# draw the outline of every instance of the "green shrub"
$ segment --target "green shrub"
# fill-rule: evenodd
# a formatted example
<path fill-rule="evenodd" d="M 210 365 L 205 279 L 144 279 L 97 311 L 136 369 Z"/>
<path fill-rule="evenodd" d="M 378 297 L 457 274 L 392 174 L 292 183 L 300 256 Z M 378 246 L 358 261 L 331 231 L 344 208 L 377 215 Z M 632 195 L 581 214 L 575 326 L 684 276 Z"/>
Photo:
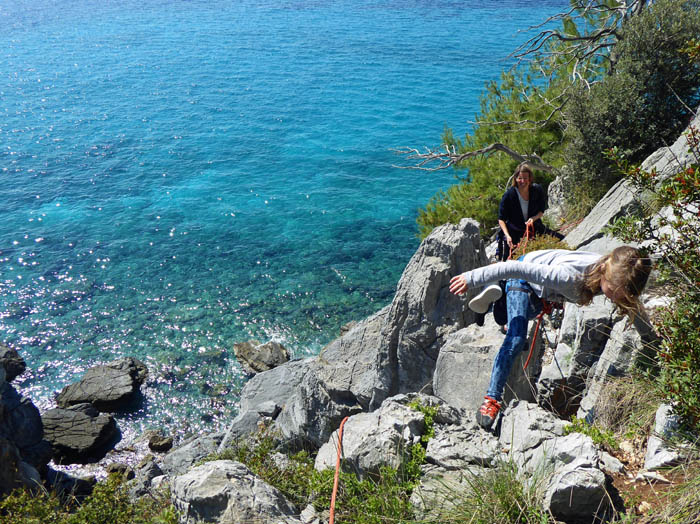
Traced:
<path fill-rule="evenodd" d="M 36 494 L 23 490 L 17 490 L 0 502 L 0 521 L 15 524 L 178 524 L 178 515 L 171 504 L 167 493 L 162 493 L 158 497 L 147 500 L 143 498 L 136 502 L 130 500 L 121 475 L 112 475 L 96 485 L 92 494 L 81 503 L 73 499 L 63 501 L 56 494 L 43 492 Z"/>
<path fill-rule="evenodd" d="M 382 524 L 388 522 L 410 522 L 413 512 L 410 502 L 410 495 L 420 479 L 422 465 L 425 459 L 425 446 L 434 433 L 434 419 L 438 407 L 424 405 L 415 401 L 410 407 L 423 413 L 425 418 L 425 431 L 419 442 L 404 450 L 404 459 L 400 468 L 382 467 L 377 474 L 360 479 L 353 472 L 341 471 L 339 475 L 339 487 L 336 500 L 336 517 L 338 522 L 350 522 L 358 524 Z M 278 445 L 274 434 L 264 431 L 251 439 L 207 457 L 203 461 L 218 460 L 235 460 L 244 464 L 256 475 L 279 490 L 298 507 L 303 508 L 311 502 L 318 511 L 329 510 L 335 470 L 329 469 L 319 472 L 314 469 L 314 458 L 307 452 L 303 451 L 290 456 L 290 460 L 282 464 L 273 458 Z"/>
<path fill-rule="evenodd" d="M 617 450 L 620 446 L 612 432 L 602 429 L 596 425 L 589 424 L 585 419 L 582 419 L 572 415 L 571 423 L 565 427 L 564 434 L 579 433 L 589 436 L 595 444 L 602 447 L 611 452 Z"/>
<path fill-rule="evenodd" d="M 614 48 L 615 61 L 609 74 L 590 87 L 581 85 L 574 90 L 564 110 L 567 144 L 565 152 L 568 176 L 565 185 L 570 203 L 581 207 L 581 203 L 595 204 L 620 177 L 619 172 L 602 152 L 617 145 L 631 162 L 638 163 L 663 144 L 672 143 L 685 127 L 694 108 L 700 103 L 700 63 L 694 61 L 687 51 L 688 39 L 700 33 L 700 2 L 693 0 L 660 0 L 650 4 L 639 14 L 628 19 L 619 30 L 619 39 Z M 584 205 L 580 212 L 587 211 Z"/>
<path fill-rule="evenodd" d="M 687 135 L 689 146 L 695 157 L 695 163 L 670 178 L 659 182 L 657 173 L 644 171 L 631 165 L 615 148 L 607 153 L 641 194 L 647 195 L 640 208 L 648 213 L 618 220 L 611 229 L 612 233 L 625 240 L 645 242 L 651 251 L 660 254 L 660 282 L 669 282 L 673 302 L 661 312 L 657 327 L 662 339 L 662 346 L 658 356 L 660 370 L 657 380 L 663 394 L 671 403 L 675 412 L 681 417 L 687 428 L 695 431 L 700 430 L 700 389 L 697 382 L 700 370 L 700 245 L 700 131 L 691 128 Z M 645 205 L 651 197 L 656 204 L 652 207 Z M 668 212 L 649 212 L 660 207 Z"/>

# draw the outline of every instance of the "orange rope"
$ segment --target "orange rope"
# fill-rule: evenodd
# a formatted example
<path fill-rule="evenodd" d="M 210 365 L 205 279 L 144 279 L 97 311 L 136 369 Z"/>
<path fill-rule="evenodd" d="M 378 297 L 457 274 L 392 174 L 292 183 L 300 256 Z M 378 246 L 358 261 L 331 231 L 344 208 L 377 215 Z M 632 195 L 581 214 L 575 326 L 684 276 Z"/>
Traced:
<path fill-rule="evenodd" d="M 517 250 L 522 242 L 524 241 L 523 247 L 523 251 L 525 250 L 528 242 L 529 238 L 534 238 L 535 234 L 534 227 L 534 223 L 528 224 L 526 222 L 526 229 L 525 234 L 520 243 L 519 243 L 514 246 L 509 246 L 510 250 L 508 260 L 512 259 L 513 255 L 513 252 Z"/>
<path fill-rule="evenodd" d="M 334 522 L 335 504 L 338 486 L 339 478 L 340 465 L 342 446 L 342 442 L 343 428 L 345 423 L 348 419 L 347 415 L 341 422 L 339 429 L 338 438 L 338 448 L 336 465 L 332 495 L 330 505 L 329 524 L 333 524 Z"/>
<path fill-rule="evenodd" d="M 534 351 L 535 344 L 537 339 L 538 332 L 542 322 L 543 316 L 552 312 L 553 307 L 553 303 L 546 301 L 542 298 L 543 307 L 542 311 L 536 316 L 537 321 L 528 356 L 522 370 L 526 370 L 529 364 Z M 526 223 L 526 232 L 521 242 L 524 242 L 523 247 L 524 252 L 531 234 L 534 239 L 534 223 Z M 511 251 L 511 258 L 512 256 L 512 250 Z"/>
<path fill-rule="evenodd" d="M 555 307 L 562 308 L 560 304 L 556 305 L 552 302 L 547 301 L 543 299 L 542 300 L 543 307 L 541 312 L 536 317 L 537 321 L 528 356 L 522 370 L 526 370 L 529 364 L 531 358 L 533 354 L 534 348 L 536 342 L 539 329 L 542 322 L 542 319 L 545 314 L 550 314 Z"/>

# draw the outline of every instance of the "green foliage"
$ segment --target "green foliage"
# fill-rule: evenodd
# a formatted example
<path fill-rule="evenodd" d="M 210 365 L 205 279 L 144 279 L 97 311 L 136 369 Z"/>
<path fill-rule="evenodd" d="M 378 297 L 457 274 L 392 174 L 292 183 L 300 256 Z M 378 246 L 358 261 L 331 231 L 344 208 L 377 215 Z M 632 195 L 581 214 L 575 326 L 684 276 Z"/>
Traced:
<path fill-rule="evenodd" d="M 596 425 L 591 425 L 583 419 L 572 416 L 571 423 L 565 427 L 564 434 L 579 433 L 589 436 L 597 446 L 601 446 L 610 451 L 614 451 L 619 449 L 619 445 L 613 433 L 600 428 Z"/>
<path fill-rule="evenodd" d="M 571 248 L 566 242 L 551 235 L 544 234 L 528 240 L 527 242 L 521 241 L 513 252 L 512 258 L 516 259 L 525 254 L 535 251 L 549 249 L 560 249 L 571 250 Z"/>
<path fill-rule="evenodd" d="M 380 524 L 388 522 L 408 522 L 413 517 L 410 496 L 420 477 L 421 467 L 425 460 L 425 446 L 434 433 L 434 419 L 438 408 L 415 402 L 410 407 L 424 413 L 425 430 L 419 442 L 404 450 L 404 458 L 399 469 L 383 466 L 378 473 L 361 479 L 354 473 L 340 470 L 339 485 L 335 509 L 337 521 L 361 524 Z M 264 431 L 254 438 L 223 451 L 206 457 L 203 461 L 218 460 L 236 460 L 246 465 L 254 474 L 279 490 L 298 507 L 302 508 L 311 502 L 317 510 L 327 510 L 330 506 L 334 475 L 334 470 L 329 469 L 319 472 L 315 470 L 313 457 L 303 451 L 290 456 L 288 462 L 274 459 L 278 444 L 274 434 Z"/>
<path fill-rule="evenodd" d="M 288 457 L 289 461 L 281 464 L 276 460 L 274 455 L 277 449 L 277 441 L 272 433 L 267 431 L 263 431 L 254 437 L 220 452 L 212 454 L 204 458 L 202 462 L 217 460 L 233 460 L 245 464 L 254 474 L 281 491 L 287 499 L 298 506 L 303 507 L 309 502 L 311 495 L 309 488 L 316 474 L 313 466 L 314 461 L 307 451 L 301 451 Z"/>
<path fill-rule="evenodd" d="M 407 522 L 412 520 L 412 507 L 409 501 L 411 492 L 416 484 L 403 477 L 395 469 L 388 467 L 382 467 L 378 475 L 371 478 L 360 479 L 354 474 L 341 471 L 339 478 L 339 488 L 336 501 L 335 513 L 337 522 L 350 522 L 360 524 L 381 524 L 389 522 Z M 332 490 L 334 471 L 329 469 L 317 474 L 311 487 L 318 495 L 313 505 L 318 509 L 329 509 Z"/>
<path fill-rule="evenodd" d="M 0 519 L 17 524 L 177 524 L 178 516 L 171 504 L 167 493 L 162 493 L 158 498 L 131 502 L 121 476 L 113 475 L 106 480 L 97 484 L 92 494 L 81 503 L 74 500 L 63 501 L 53 493 L 32 494 L 24 490 L 17 490 L 0 502 Z"/>
<path fill-rule="evenodd" d="M 446 129 L 442 139 L 444 143 L 455 147 L 458 152 L 466 152 L 483 148 L 494 143 L 502 143 L 516 151 L 536 153 L 552 165 L 556 163 L 561 145 L 562 131 L 555 117 L 540 126 L 534 123 L 546 120 L 553 111 L 552 105 L 543 101 L 556 99 L 562 90 L 556 82 L 544 88 L 542 78 L 521 70 L 502 74 L 500 81 L 487 84 L 485 93 L 481 96 L 480 116 L 472 134 L 467 134 L 463 140 L 456 138 L 450 129 Z M 466 169 L 466 174 L 458 176 L 459 183 L 433 196 L 424 209 L 419 210 L 417 221 L 421 238 L 427 236 L 433 228 L 448 222 L 455 223 L 465 217 L 473 218 L 480 222 L 483 232 L 486 236 L 497 223 L 497 210 L 508 180 L 519 163 L 501 152 L 468 158 L 459 167 L 461 171 Z M 554 177 L 549 173 L 535 172 L 535 180 L 546 188 Z M 516 124 L 517 121 L 528 121 L 533 123 Z"/>
<path fill-rule="evenodd" d="M 430 522 L 447 522 L 477 524 L 555 524 L 555 519 L 541 507 L 539 488 L 542 479 L 538 479 L 536 475 L 529 479 L 521 475 L 513 462 L 504 461 L 482 474 L 466 473 L 467 489 L 460 493 L 448 488 L 442 495 L 449 504 L 442 504 L 438 511 L 437 518 L 431 519 Z"/>
<path fill-rule="evenodd" d="M 425 429 L 421 439 L 421 443 L 426 446 L 430 439 L 434 437 L 435 431 L 434 425 L 435 423 L 435 418 L 439 410 L 439 406 L 432 406 L 424 404 L 417 399 L 409 403 L 409 407 L 424 414 L 424 419 Z"/>
<path fill-rule="evenodd" d="M 597 202 L 620 177 L 619 173 L 604 155 L 604 151 L 616 145 L 623 149 L 625 156 L 632 162 L 638 163 L 664 143 L 672 143 L 687 124 L 691 112 L 700 102 L 700 63 L 695 61 L 684 51 L 691 37 L 700 33 L 700 3 L 694 0 L 661 0 L 652 3 L 639 14 L 628 19 L 619 30 L 620 37 L 614 48 L 615 62 L 610 64 L 611 72 L 589 88 L 582 85 L 575 89 L 564 110 L 566 126 L 566 161 L 568 165 L 567 190 L 571 203 L 587 202 L 589 206 Z"/>
<path fill-rule="evenodd" d="M 657 326 L 663 343 L 659 356 L 659 372 L 658 381 L 663 393 L 687 427 L 695 431 L 700 430 L 700 389 L 697 385 L 697 377 L 700 372 L 700 264 L 700 166 L 700 131 L 691 128 L 687 135 L 690 150 L 695 156 L 695 164 L 662 181 L 656 172 L 646 172 L 631 164 L 615 149 L 609 151 L 608 156 L 645 197 L 641 203 L 642 215 L 619 220 L 612 228 L 612 233 L 624 240 L 644 242 L 651 251 L 660 254 L 661 281 L 671 284 L 673 303 L 662 311 Z M 655 201 L 655 207 L 648 207 L 649 200 Z M 661 212 L 649 212 L 660 207 Z"/>

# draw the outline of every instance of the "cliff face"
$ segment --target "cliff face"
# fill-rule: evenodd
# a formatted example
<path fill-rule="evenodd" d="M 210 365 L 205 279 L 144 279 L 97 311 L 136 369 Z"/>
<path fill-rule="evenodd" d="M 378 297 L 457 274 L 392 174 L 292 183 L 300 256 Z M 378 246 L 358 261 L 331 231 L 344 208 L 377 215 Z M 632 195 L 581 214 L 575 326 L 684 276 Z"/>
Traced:
<path fill-rule="evenodd" d="M 502 343 L 503 335 L 490 318 L 480 327 L 466 304 L 478 289 L 461 298 L 449 293 L 450 277 L 488 263 L 477 223 L 465 218 L 459 224 L 437 227 L 422 243 L 406 267 L 390 305 L 354 326 L 312 358 L 291 361 L 250 378 L 241 393 L 240 411 L 226 433 L 193 438 L 159 460 L 161 468 L 145 467 L 136 475 L 139 496 L 168 479 L 182 522 L 193 522 L 205 515 L 208 522 L 239 522 L 233 516 L 266 514 L 274 522 L 320 522 L 312 511 L 302 511 L 236 461 L 217 461 L 194 467 L 203 457 L 217 450 L 223 451 L 266 426 L 278 434 L 284 447 L 317 450 L 316 469 L 333 467 L 339 425 L 345 417 L 344 464 L 362 478 L 377 472 L 384 465 L 399 467 L 406 456 L 400 452 L 420 441 L 425 429 L 423 418 L 413 407 L 416 403 L 435 409 L 434 435 L 427 444 L 423 477 L 411 500 L 420 518 L 435 518 L 435 509 L 449 504 L 450 491 L 464 486 L 464 474 L 483 475 L 505 461 L 514 463 L 522 474 L 536 476 L 546 472 L 540 503 L 561 522 L 587 522 L 604 519 L 620 509 L 619 500 L 610 496 L 610 478 L 624 473 L 624 465 L 594 444 L 591 438 L 565 429 L 572 414 L 594 423 L 597 403 L 609 377 L 624 375 L 658 343 L 652 329 L 638 317 L 632 326 L 601 296 L 585 307 L 567 305 L 557 328 L 550 326 L 550 336 L 537 335 L 533 363 L 524 371 L 521 357 L 508 377 L 505 409 L 491 432 L 476 425 L 474 414 L 486 389 L 494 356 Z M 42 441 L 12 441 L 18 420 L 33 420 L 32 405 L 22 417 L 5 371 L 16 374 L 17 359 L 10 358 L 0 366 L 0 453 L 14 475 L 0 475 L 0 492 L 18 484 L 38 481 L 36 470 L 49 460 L 32 446 Z M 565 239 L 574 248 L 606 253 L 622 243 L 604 232 L 606 226 L 635 207 L 640 196 L 625 182 L 618 183 Z M 684 135 L 670 147 L 662 148 L 647 159 L 644 169 L 656 169 L 660 178 L 672 176 L 692 161 Z M 655 469 L 674 462 L 679 457 L 655 434 L 647 445 L 646 469 Z M 673 432 L 673 419 L 662 405 L 657 418 L 658 434 Z M 700 129 L 700 115 L 691 123 Z"/>
<path fill-rule="evenodd" d="M 624 375 L 654 347 L 658 340 L 649 325 L 639 319 L 632 325 L 613 311 L 612 304 L 600 296 L 586 308 L 567 304 L 556 338 L 546 351 L 541 337 L 536 343 L 536 363 L 524 372 L 521 365 L 515 365 L 507 383 L 509 406 L 492 434 L 475 425 L 473 413 L 480 405 L 495 354 L 503 338 L 495 323 L 477 327 L 465 303 L 472 297 L 456 298 L 447 291 L 450 277 L 487 262 L 476 224 L 466 218 L 458 224 L 438 227 L 426 238 L 405 269 L 392 304 L 359 324 L 327 346 L 317 358 L 293 362 L 254 377 L 242 391 L 241 410 L 219 448 L 224 450 L 236 439 L 254 432 L 261 421 L 272 425 L 292 447 L 301 444 L 320 448 L 316 468 L 330 467 L 339 421 L 348 415 L 345 458 L 359 476 L 375 470 L 383 463 L 393 465 L 397 459 L 382 447 L 387 441 L 409 446 L 419 432 L 405 406 L 420 394 L 420 401 L 438 407 L 444 415 L 436 424 L 436 435 L 427 446 L 429 468 L 417 493 L 435 495 L 435 485 L 458 478 L 456 472 L 486 470 L 500 460 L 514 460 L 524 472 L 549 471 L 542 502 L 554 516 L 566 522 L 591 521 L 616 511 L 608 492 L 609 478 L 624 471 L 623 465 L 580 434 L 565 435 L 563 428 L 572 414 L 594 423 L 597 400 L 606 386 L 606 377 Z M 571 247 L 604 254 L 623 243 L 604 232 L 611 222 L 635 208 L 641 196 L 627 182 L 619 182 L 565 239 Z M 662 148 L 647 159 L 644 169 L 656 169 L 661 180 L 678 172 L 691 162 L 686 137 L 682 135 L 672 146 Z M 677 458 L 650 441 L 646 467 L 656 468 Z M 672 426 L 661 407 L 658 424 L 660 428 Z M 421 504 L 426 516 L 430 513 L 430 504 Z M 547 364 L 540 365 L 539 355 L 545 353 Z M 700 128 L 700 114 L 691 124 Z"/>

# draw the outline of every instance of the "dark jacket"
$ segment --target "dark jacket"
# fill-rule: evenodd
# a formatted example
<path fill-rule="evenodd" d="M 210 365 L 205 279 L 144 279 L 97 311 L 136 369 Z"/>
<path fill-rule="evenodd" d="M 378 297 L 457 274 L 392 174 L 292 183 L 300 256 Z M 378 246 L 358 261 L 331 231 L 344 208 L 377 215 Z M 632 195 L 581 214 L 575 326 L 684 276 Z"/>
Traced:
<path fill-rule="evenodd" d="M 520 241 L 526 230 L 525 220 L 522 213 L 518 196 L 517 188 L 513 186 L 508 189 L 504 194 L 499 206 L 498 218 L 506 223 L 510 235 L 514 244 L 516 244 Z M 533 217 L 540 212 L 544 212 L 547 207 L 547 198 L 544 189 L 538 184 L 533 183 L 530 187 L 530 192 L 528 204 L 528 218 Z M 503 232 L 499 230 L 499 248 L 497 254 L 500 261 L 508 257 L 508 249 L 501 246 L 505 243 L 505 238 Z M 539 234 L 544 233 L 546 229 L 541 220 L 534 221 L 535 234 Z"/>

